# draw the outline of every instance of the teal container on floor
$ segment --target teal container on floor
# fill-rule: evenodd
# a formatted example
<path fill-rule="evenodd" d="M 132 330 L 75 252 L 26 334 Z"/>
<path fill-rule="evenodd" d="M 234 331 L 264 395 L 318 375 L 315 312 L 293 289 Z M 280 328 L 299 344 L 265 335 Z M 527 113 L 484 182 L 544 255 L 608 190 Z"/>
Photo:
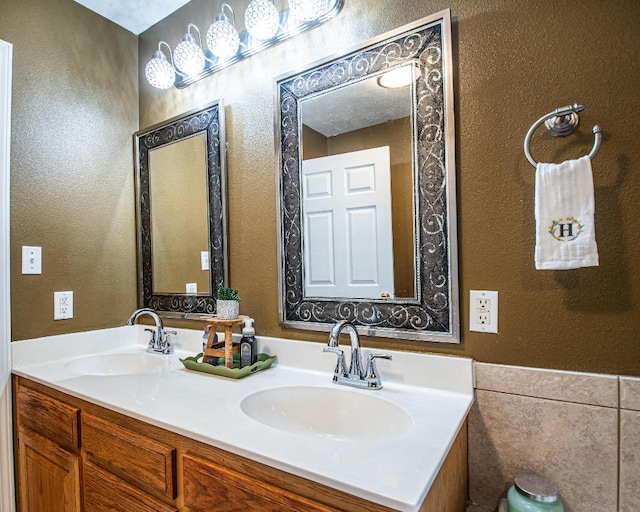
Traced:
<path fill-rule="evenodd" d="M 508 508 L 508 512 L 564 512 L 563 505 L 559 498 L 559 491 L 557 486 L 552 482 L 542 477 L 531 474 L 523 474 L 515 477 L 514 484 L 509 490 L 507 494 Z"/>

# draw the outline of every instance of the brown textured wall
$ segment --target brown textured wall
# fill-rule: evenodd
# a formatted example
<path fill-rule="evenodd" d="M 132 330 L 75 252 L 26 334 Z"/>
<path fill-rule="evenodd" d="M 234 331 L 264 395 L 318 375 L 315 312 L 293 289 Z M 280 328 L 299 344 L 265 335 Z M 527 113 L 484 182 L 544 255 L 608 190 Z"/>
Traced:
<path fill-rule="evenodd" d="M 620 0 L 614 3 L 591 0 L 489 0 L 481 2 L 474 0 L 347 0 L 343 12 L 328 24 L 255 56 L 183 90 L 158 91 L 140 81 L 140 125 L 150 125 L 220 97 L 225 101 L 229 149 L 230 283 L 242 291 L 242 311 L 255 317 L 258 334 L 323 341 L 323 334 L 285 329 L 278 326 L 273 78 L 449 6 L 453 17 L 457 161 L 462 342 L 459 346 L 368 338 L 365 344 L 469 356 L 487 362 L 587 371 L 640 375 L 640 244 L 637 232 L 637 210 L 640 199 L 640 95 L 637 88 L 640 81 L 640 4 L 635 0 Z M 574 158 L 592 147 L 591 125 L 598 123 L 604 127 L 603 147 L 593 163 L 600 267 L 559 272 L 534 270 L 533 169 L 523 157 L 522 142 L 527 129 L 541 114 L 576 101 L 586 103 L 578 133 L 567 139 L 554 139 L 541 133 L 534 138 L 533 154 L 544 160 Z M 175 44 L 190 20 L 204 28 L 216 10 L 208 0 L 193 0 L 174 15 L 144 33 L 139 41 L 140 72 L 160 38 Z M 499 335 L 468 332 L 469 288 L 500 291 Z"/>
<path fill-rule="evenodd" d="M 322 157 L 327 155 L 327 137 L 303 124 L 301 130 L 302 130 L 303 150 L 303 160 Z"/>
<path fill-rule="evenodd" d="M 448 6 L 452 8 L 455 58 L 458 198 L 463 342 L 459 346 L 379 339 L 366 339 L 368 345 L 459 354 L 490 362 L 640 375 L 640 356 L 637 341 L 640 324 L 640 245 L 634 229 L 640 193 L 638 132 L 640 40 L 636 30 L 640 17 L 640 5 L 634 0 L 609 3 L 592 1 L 436 1 L 348 0 L 341 15 L 324 26 L 253 57 L 184 90 L 161 92 L 140 83 L 140 126 L 148 126 L 223 96 L 226 104 L 229 162 L 231 283 L 242 290 L 242 311 L 255 316 L 259 334 L 322 340 L 322 334 L 282 329 L 278 326 L 273 121 L 273 78 Z M 12 158 L 12 287 L 14 339 L 120 324 L 135 305 L 135 279 L 131 152 L 131 133 L 136 130 L 135 38 L 69 0 L 5 0 L 0 21 L 0 37 L 15 44 Z M 540 134 L 534 141 L 534 154 L 546 159 L 574 158 L 591 146 L 590 126 L 599 122 L 605 129 L 603 148 L 593 164 L 601 267 L 562 272 L 541 272 L 533 270 L 533 171 L 522 155 L 523 134 L 540 114 L 574 101 L 587 103 L 578 135 L 557 141 Z M 140 38 L 140 72 L 160 38 L 176 43 L 188 22 L 214 17 L 209 1 L 195 0 Z M 468 289 L 495 289 L 500 291 L 500 335 L 472 333 L 467 330 Z M 43 245 L 43 276 L 19 275 L 20 245 Z M 74 289 L 76 319 L 52 322 L 52 291 Z"/>
<path fill-rule="evenodd" d="M 17 339 L 122 325 L 136 305 L 135 223 L 133 181 L 132 134 L 138 127 L 137 37 L 70 0 L 3 0 L 0 18 L 0 38 L 13 44 L 13 93 L 11 171 L 11 243 L 12 339 Z M 21 275 L 21 245 L 41 245 L 43 252 L 43 275 Z M 53 291 L 74 291 L 74 319 L 53 322 Z"/>

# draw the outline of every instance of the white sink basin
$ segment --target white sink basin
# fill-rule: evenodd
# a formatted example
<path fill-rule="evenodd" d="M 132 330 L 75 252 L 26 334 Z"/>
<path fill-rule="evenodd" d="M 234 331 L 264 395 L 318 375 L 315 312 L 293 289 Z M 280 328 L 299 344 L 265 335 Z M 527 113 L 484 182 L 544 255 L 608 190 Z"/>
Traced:
<path fill-rule="evenodd" d="M 243 412 L 253 419 L 274 428 L 292 433 L 354 441 L 364 441 L 386 439 L 400 436 L 412 429 L 413 421 L 410 415 L 401 408 L 390 402 L 367 392 L 356 391 L 347 388 L 329 387 L 296 386 L 273 388 L 253 393 L 242 400 L 240 405 Z"/>
<path fill-rule="evenodd" d="M 166 365 L 166 361 L 160 356 L 144 353 L 136 354 L 106 354 L 86 357 L 70 361 L 65 364 L 65 368 L 70 371 L 86 375 L 108 376 L 113 375 L 123 375 L 147 372 L 156 368 Z"/>

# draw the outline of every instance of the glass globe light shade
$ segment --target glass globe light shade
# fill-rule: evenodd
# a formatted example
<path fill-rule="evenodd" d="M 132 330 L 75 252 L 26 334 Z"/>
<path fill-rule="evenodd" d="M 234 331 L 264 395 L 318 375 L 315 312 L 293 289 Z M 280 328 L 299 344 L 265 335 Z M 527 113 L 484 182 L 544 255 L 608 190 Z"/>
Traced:
<path fill-rule="evenodd" d="M 190 34 L 185 34 L 180 42 L 175 49 L 173 55 L 175 66 L 178 70 L 187 75 L 194 75 L 200 73 L 203 69 L 205 65 L 205 61 L 203 51 L 196 43 L 194 38 Z"/>
<path fill-rule="evenodd" d="M 289 0 L 290 11 L 294 19 L 299 22 L 310 21 L 319 17 L 326 11 L 326 0 Z"/>
<path fill-rule="evenodd" d="M 210 26 L 207 32 L 206 37 L 207 44 L 210 51 L 219 58 L 224 59 L 232 57 L 237 53 L 240 43 L 238 32 L 232 24 L 228 21 L 228 17 L 221 13 Z"/>
<path fill-rule="evenodd" d="M 174 85 L 175 77 L 175 70 L 162 51 L 157 50 L 154 54 L 152 59 L 145 65 L 145 76 L 150 85 L 162 89 L 167 89 Z"/>
<path fill-rule="evenodd" d="M 245 11 L 244 16 L 245 26 L 250 35 L 258 39 L 264 40 L 271 39 L 277 33 L 279 26 L 279 14 L 277 9 L 271 0 L 252 0 Z"/>

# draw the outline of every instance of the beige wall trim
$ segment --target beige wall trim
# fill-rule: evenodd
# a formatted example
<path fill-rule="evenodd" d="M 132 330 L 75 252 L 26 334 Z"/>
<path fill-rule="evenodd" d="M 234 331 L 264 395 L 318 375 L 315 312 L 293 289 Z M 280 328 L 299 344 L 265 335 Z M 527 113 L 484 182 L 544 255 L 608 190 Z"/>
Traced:
<path fill-rule="evenodd" d="M 2 158 L 0 162 L 0 302 L 0 326 L 2 326 L 0 333 L 0 510 L 8 512 L 15 510 L 11 408 L 10 359 L 11 324 L 10 303 L 9 224 L 9 187 L 11 104 L 12 45 L 0 40 L 0 154 Z"/>
<path fill-rule="evenodd" d="M 575 403 L 618 408 L 618 376 L 612 375 L 576 372 L 559 370 L 501 365 L 475 362 L 474 367 L 476 379 L 476 389 Z"/>

